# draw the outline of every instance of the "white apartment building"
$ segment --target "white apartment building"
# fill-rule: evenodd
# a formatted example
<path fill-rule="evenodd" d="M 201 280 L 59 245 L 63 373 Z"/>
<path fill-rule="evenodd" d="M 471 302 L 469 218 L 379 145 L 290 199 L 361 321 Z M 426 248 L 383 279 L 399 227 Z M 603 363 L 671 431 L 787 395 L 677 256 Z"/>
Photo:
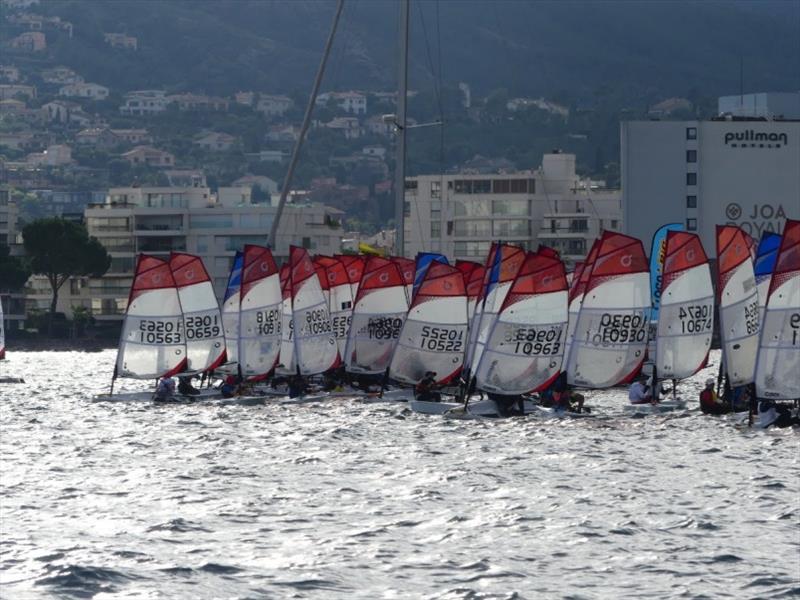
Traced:
<path fill-rule="evenodd" d="M 235 252 L 247 244 L 265 244 L 276 213 L 276 207 L 250 203 L 250 188 L 220 188 L 216 195 L 206 187 L 151 187 L 147 188 L 111 188 L 104 203 L 87 207 L 84 214 L 89 233 L 100 240 L 112 257 L 111 269 L 103 278 L 90 281 L 90 288 L 79 302 L 89 302 L 94 316 L 98 319 L 119 319 L 125 310 L 137 253 L 143 252 L 167 258 L 171 251 L 184 251 L 201 256 L 212 278 L 218 297 L 222 298 Z M 273 253 L 279 262 L 288 258 L 290 244 L 304 246 L 312 253 L 332 254 L 340 251 L 342 232 L 340 222 L 341 212 L 322 204 L 287 204 L 282 216 L 280 229 Z"/>
<path fill-rule="evenodd" d="M 536 170 L 485 175 L 463 173 L 410 177 L 406 181 L 405 224 L 405 246 L 403 255 L 411 257 L 422 251 L 440 252 L 452 259 L 467 259 L 481 262 L 486 258 L 492 241 L 501 240 L 535 250 L 539 243 L 556 248 L 568 264 L 583 258 L 594 240 L 604 230 L 622 230 L 622 220 L 619 190 L 604 189 L 603 184 L 579 177 L 575 171 L 575 155 L 558 152 L 544 155 L 541 166 Z"/>
<path fill-rule="evenodd" d="M 800 121 L 771 121 L 762 119 L 736 120 L 731 118 L 711 121 L 634 121 L 621 123 L 621 167 L 625 231 L 648 242 L 657 228 L 669 222 L 684 223 L 687 230 L 699 233 L 707 254 L 712 257 L 716 255 L 715 225 L 721 224 L 737 225 L 757 239 L 763 231 L 781 232 L 786 218 L 800 219 Z"/>
<path fill-rule="evenodd" d="M 165 91 L 161 90 L 141 90 L 128 93 L 125 97 L 125 102 L 119 109 L 121 114 L 134 115 L 145 115 L 163 112 L 167 109 L 168 102 Z"/>
<path fill-rule="evenodd" d="M 317 96 L 315 103 L 318 106 L 325 106 L 332 99 L 337 106 L 346 112 L 356 115 L 365 115 L 367 112 L 367 99 L 366 95 L 352 91 L 346 92 L 325 92 Z"/>
<path fill-rule="evenodd" d="M 61 87 L 57 95 L 64 97 L 69 97 L 82 98 L 96 100 L 105 100 L 109 94 L 109 88 L 95 83 L 74 82 Z"/>

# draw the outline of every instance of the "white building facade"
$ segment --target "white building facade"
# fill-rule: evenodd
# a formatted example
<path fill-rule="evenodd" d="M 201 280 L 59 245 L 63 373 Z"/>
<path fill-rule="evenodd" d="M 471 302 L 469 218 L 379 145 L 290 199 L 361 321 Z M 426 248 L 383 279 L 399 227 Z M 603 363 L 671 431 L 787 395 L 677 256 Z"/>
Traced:
<path fill-rule="evenodd" d="M 709 121 L 631 121 L 621 123 L 621 163 L 623 218 L 626 232 L 648 243 L 657 228 L 671 222 L 683 223 L 687 230 L 699 233 L 707 254 L 712 257 L 716 255 L 715 226 L 725 224 L 737 225 L 757 239 L 763 231 L 781 232 L 786 218 L 800 219 L 800 121 L 733 120 Z"/>
<path fill-rule="evenodd" d="M 575 171 L 575 154 L 559 153 L 546 154 L 539 169 L 512 173 L 427 175 L 407 178 L 406 184 L 404 256 L 412 257 L 424 251 L 440 252 L 452 259 L 463 259 L 481 262 L 486 258 L 492 241 L 501 240 L 535 250 L 539 243 L 555 248 L 569 265 L 584 258 L 593 240 L 605 230 L 621 230 L 620 190 L 605 189 L 602 183 L 580 178 Z"/>
<path fill-rule="evenodd" d="M 103 320 L 117 320 L 124 313 L 137 253 L 144 253 L 167 258 L 171 251 L 189 252 L 201 257 L 212 279 L 217 296 L 222 299 L 234 254 L 246 244 L 265 244 L 276 212 L 276 207 L 250 203 L 250 188 L 220 188 L 215 195 L 206 187 L 111 188 L 104 204 L 88 206 L 84 213 L 89 234 L 96 237 L 105 246 L 112 258 L 111 268 L 103 278 L 91 280 L 88 295 L 94 317 Z M 290 244 L 306 247 L 312 254 L 331 254 L 340 252 L 342 236 L 339 211 L 320 204 L 288 204 L 282 216 L 281 225 L 273 252 L 278 263 L 288 258 Z"/>

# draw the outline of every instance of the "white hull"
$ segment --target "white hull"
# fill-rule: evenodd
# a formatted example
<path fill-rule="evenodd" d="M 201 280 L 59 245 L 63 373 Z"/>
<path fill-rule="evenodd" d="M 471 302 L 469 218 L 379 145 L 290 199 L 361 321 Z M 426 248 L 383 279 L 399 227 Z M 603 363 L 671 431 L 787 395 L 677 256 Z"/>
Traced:
<path fill-rule="evenodd" d="M 629 404 L 624 407 L 625 412 L 631 414 L 640 414 L 644 415 L 665 413 L 680 410 L 685 410 L 687 407 L 686 402 L 681 399 L 677 399 L 676 401 L 666 401 L 655 404 Z"/>

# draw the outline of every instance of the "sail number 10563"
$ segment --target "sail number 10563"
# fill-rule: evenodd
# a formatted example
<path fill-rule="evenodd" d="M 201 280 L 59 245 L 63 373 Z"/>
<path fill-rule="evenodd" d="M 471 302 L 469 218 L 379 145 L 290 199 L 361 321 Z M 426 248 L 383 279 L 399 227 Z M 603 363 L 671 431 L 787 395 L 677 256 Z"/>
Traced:
<path fill-rule="evenodd" d="M 138 336 L 140 342 L 150 344 L 178 344 L 183 343 L 182 325 L 181 321 L 165 320 L 157 320 L 143 319 L 139 321 Z"/>

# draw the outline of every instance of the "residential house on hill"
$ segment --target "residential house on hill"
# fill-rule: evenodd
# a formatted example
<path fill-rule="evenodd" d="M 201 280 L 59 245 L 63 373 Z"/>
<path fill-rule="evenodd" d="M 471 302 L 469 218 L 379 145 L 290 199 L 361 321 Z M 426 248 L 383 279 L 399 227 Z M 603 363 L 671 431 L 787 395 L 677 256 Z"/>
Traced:
<path fill-rule="evenodd" d="M 159 168 L 165 168 L 175 166 L 175 157 L 171 153 L 154 148 L 150 146 L 138 146 L 120 156 L 134 166 L 140 166 L 142 165 Z"/>
<path fill-rule="evenodd" d="M 236 137 L 223 132 L 208 132 L 203 135 L 194 141 L 193 143 L 206 150 L 213 151 L 227 151 L 233 146 L 236 141 Z"/>
<path fill-rule="evenodd" d="M 147 129 L 134 128 L 132 129 L 111 129 L 112 133 L 122 142 L 126 143 L 139 145 L 151 142 L 152 138 Z"/>
<path fill-rule="evenodd" d="M 207 183 L 205 175 L 202 170 L 192 169 L 174 169 L 164 171 L 170 186 L 177 187 L 189 187 L 202 188 L 207 187 Z"/>
<path fill-rule="evenodd" d="M 71 149 L 68 145 L 50 145 L 43 152 L 33 153 L 28 155 L 26 161 L 30 166 L 54 167 L 67 165 L 72 163 Z"/>
<path fill-rule="evenodd" d="M 82 130 L 75 135 L 75 143 L 79 145 L 92 147 L 103 150 L 107 150 L 116 146 L 120 143 L 120 139 L 109 129 L 105 127 L 96 127 Z"/>
<path fill-rule="evenodd" d="M 288 156 L 287 153 L 281 150 L 263 150 L 253 153 L 246 153 L 245 156 L 260 162 L 270 162 L 279 164 L 284 162 Z"/>
<path fill-rule="evenodd" d="M 81 110 L 81 106 L 74 102 L 59 100 L 55 100 L 42 105 L 41 110 L 43 112 L 45 119 L 50 122 L 63 123 L 68 123 L 70 114 L 72 112 Z"/>
<path fill-rule="evenodd" d="M 14 99 L 0 100 L 0 115 L 19 116 L 25 114 L 28 110 L 25 102 Z"/>
<path fill-rule="evenodd" d="M 336 117 L 329 122 L 324 124 L 324 127 L 340 133 L 347 139 L 357 139 L 363 135 L 363 130 L 359 123 L 358 119 L 354 117 Z"/>
<path fill-rule="evenodd" d="M 385 147 L 380 145 L 369 145 L 362 148 L 362 153 L 369 156 L 373 156 L 383 159 L 386 155 L 387 151 Z"/>
<path fill-rule="evenodd" d="M 42 71 L 41 76 L 44 82 L 47 83 L 62 85 L 78 83 L 84 83 L 84 78 L 73 70 L 65 66 L 58 66 Z"/>
<path fill-rule="evenodd" d="M 58 95 L 64 97 L 72 97 L 96 100 L 105 100 L 109 94 L 109 88 L 95 83 L 71 83 L 60 88 Z"/>
<path fill-rule="evenodd" d="M 176 104 L 180 110 L 184 111 L 191 110 L 202 110 L 227 111 L 229 107 L 229 102 L 226 98 L 214 97 L 200 94 L 186 93 L 167 96 L 167 104 Z"/>
<path fill-rule="evenodd" d="M 36 142 L 35 137 L 32 131 L 19 131 L 15 132 L 10 132 L 6 133 L 0 132 L 0 147 L 4 147 L 16 150 L 23 150 L 35 147 Z"/>
<path fill-rule="evenodd" d="M 134 50 L 135 52 L 138 48 L 138 41 L 136 37 L 127 35 L 123 33 L 104 33 L 104 41 L 113 48 L 129 50 Z"/>
<path fill-rule="evenodd" d="M 365 126 L 368 132 L 372 134 L 387 137 L 394 135 L 394 125 L 391 123 L 385 123 L 381 115 L 376 115 L 365 120 Z"/>
<path fill-rule="evenodd" d="M 20 75 L 19 70 L 17 67 L 10 65 L 0 65 L 0 80 L 10 83 L 15 83 L 20 80 Z"/>
<path fill-rule="evenodd" d="M 269 177 L 249 174 L 240 177 L 231 184 L 234 187 L 247 187 L 249 188 L 258 187 L 269 195 L 276 194 L 278 191 L 278 184 Z"/>
<path fill-rule="evenodd" d="M 299 136 L 299 128 L 293 125 L 285 124 L 280 124 L 271 127 L 265 136 L 265 139 L 270 142 L 295 143 Z"/>
<path fill-rule="evenodd" d="M 21 34 L 8 42 L 9 46 L 13 49 L 22 52 L 32 53 L 45 51 L 47 47 L 46 38 L 44 33 L 37 31 L 30 31 Z"/>
<path fill-rule="evenodd" d="M 329 101 L 333 101 L 337 106 L 346 112 L 357 115 L 365 115 L 367 111 L 367 99 L 366 95 L 352 91 L 346 92 L 326 92 L 318 95 L 315 104 L 318 106 L 326 106 Z"/>
<path fill-rule="evenodd" d="M 165 111 L 168 103 L 165 91 L 161 90 L 137 90 L 129 93 L 125 95 L 125 102 L 119 109 L 121 114 L 132 115 L 144 115 L 160 113 Z"/>
<path fill-rule="evenodd" d="M 0 84 L 0 100 L 20 98 L 24 98 L 31 99 L 36 98 L 36 87 L 28 85 L 14 84 Z"/>
<path fill-rule="evenodd" d="M 291 108 L 294 103 L 292 99 L 286 96 L 280 95 L 271 95 L 261 94 L 255 106 L 255 110 L 262 113 L 268 117 L 282 116 Z"/>

